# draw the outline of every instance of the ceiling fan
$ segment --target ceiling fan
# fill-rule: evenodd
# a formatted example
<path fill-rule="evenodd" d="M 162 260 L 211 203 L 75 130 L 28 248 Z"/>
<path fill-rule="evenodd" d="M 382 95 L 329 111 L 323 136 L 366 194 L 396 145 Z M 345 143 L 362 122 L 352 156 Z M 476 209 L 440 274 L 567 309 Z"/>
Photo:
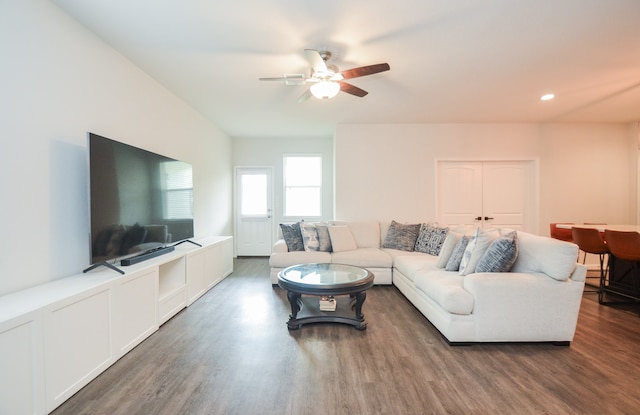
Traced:
<path fill-rule="evenodd" d="M 364 97 L 369 93 L 362 89 L 344 81 L 346 79 L 351 79 L 363 76 L 370 75 L 389 70 L 390 68 L 389 63 L 384 63 L 354 68 L 340 72 L 337 66 L 328 62 L 332 55 L 330 51 L 319 51 L 312 49 L 304 49 L 305 57 L 311 66 L 311 73 L 308 77 L 303 74 L 286 74 L 282 77 L 262 78 L 258 79 L 262 81 L 284 81 L 286 85 L 304 85 L 308 83 L 313 84 L 299 97 L 298 102 L 303 102 L 307 100 L 312 96 L 322 99 L 326 99 L 334 97 L 340 91 L 345 92 L 358 97 Z"/>

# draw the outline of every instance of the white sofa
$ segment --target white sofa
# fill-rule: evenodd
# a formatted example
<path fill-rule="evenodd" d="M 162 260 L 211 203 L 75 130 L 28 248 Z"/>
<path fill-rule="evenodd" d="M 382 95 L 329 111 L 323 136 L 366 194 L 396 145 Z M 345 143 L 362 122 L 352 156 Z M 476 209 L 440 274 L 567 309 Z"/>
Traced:
<path fill-rule="evenodd" d="M 348 226 L 357 246 L 353 249 L 339 252 L 288 252 L 287 244 L 281 239 L 274 244 L 270 260 L 272 284 L 277 284 L 277 275 L 280 270 L 299 263 L 328 262 L 348 264 L 367 268 L 375 274 L 375 284 L 393 284 L 440 332 L 449 343 L 460 344 L 479 342 L 552 342 L 568 345 L 574 336 L 586 275 L 586 267 L 576 263 L 578 248 L 575 244 L 517 231 L 518 255 L 510 272 L 474 272 L 463 276 L 457 271 L 448 271 L 438 266 L 438 257 L 424 253 L 384 248 L 383 243 L 389 228 L 389 223 L 369 222 L 330 222 L 331 225 Z"/>

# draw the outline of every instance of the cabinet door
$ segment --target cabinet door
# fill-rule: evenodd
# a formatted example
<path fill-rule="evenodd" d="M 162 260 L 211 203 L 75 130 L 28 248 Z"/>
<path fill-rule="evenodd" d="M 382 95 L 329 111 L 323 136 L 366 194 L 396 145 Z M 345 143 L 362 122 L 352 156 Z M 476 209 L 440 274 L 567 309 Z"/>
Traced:
<path fill-rule="evenodd" d="M 158 276 L 157 267 L 146 271 L 127 276 L 117 281 L 114 287 L 113 310 L 113 329 L 114 351 L 117 359 L 129 351 L 158 329 L 157 303 L 158 293 Z"/>
<path fill-rule="evenodd" d="M 44 344 L 46 368 L 45 373 L 47 411 L 51 411 L 88 383 L 113 362 L 111 331 L 111 293 L 110 286 L 103 286 L 71 297 L 47 307 L 44 311 Z"/>
<path fill-rule="evenodd" d="M 233 272 L 233 238 L 229 237 L 221 242 L 222 248 L 221 256 L 222 264 L 222 279 L 229 275 Z"/>
<path fill-rule="evenodd" d="M 209 288 L 210 288 L 217 284 L 222 278 L 222 246 L 220 242 L 216 242 L 208 247 L 207 253 L 206 270 L 206 280 Z"/>
<path fill-rule="evenodd" d="M 208 288 L 208 284 L 206 280 L 205 261 L 206 263 L 206 254 L 208 247 L 198 249 L 198 250 L 187 255 L 187 261 L 186 265 L 187 279 L 188 305 L 192 304 L 196 300 L 205 293 Z"/>
<path fill-rule="evenodd" d="M 0 386 L 0 413 L 7 414 L 26 414 L 45 413 L 44 396 L 44 374 L 42 332 L 42 318 L 40 312 L 32 312 L 4 322 L 0 325 Z"/>

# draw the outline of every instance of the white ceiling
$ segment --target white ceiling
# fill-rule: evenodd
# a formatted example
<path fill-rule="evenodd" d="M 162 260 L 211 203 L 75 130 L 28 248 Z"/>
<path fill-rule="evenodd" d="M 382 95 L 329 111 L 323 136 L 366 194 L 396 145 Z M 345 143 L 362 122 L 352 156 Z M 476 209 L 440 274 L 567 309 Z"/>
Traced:
<path fill-rule="evenodd" d="M 640 0 L 364 0 L 265 0 L 257 1 L 173 0 L 51 0 L 235 138 L 236 137 L 331 136 L 337 123 L 586 122 L 631 122 L 640 121 Z M 334 99 L 296 102 L 306 87 L 258 81 L 259 77 L 281 76 L 285 73 L 306 73 L 309 69 L 302 50 L 306 48 L 331 51 L 340 70 L 388 61 L 392 70 L 349 81 L 370 93 L 362 99 L 342 92 Z M 541 102 L 538 97 L 550 91 L 557 95 L 554 101 Z"/>

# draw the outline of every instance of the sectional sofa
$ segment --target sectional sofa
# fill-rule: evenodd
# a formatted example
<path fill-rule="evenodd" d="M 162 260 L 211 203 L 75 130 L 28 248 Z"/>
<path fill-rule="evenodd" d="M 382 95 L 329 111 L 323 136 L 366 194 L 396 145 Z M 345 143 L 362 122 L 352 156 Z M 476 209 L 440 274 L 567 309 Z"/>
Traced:
<path fill-rule="evenodd" d="M 404 224 L 373 221 L 333 222 L 318 224 L 298 224 L 303 241 L 302 246 L 293 244 L 288 234 L 296 224 L 283 225 L 283 237 L 274 244 L 270 260 L 272 284 L 277 284 L 277 273 L 286 267 L 300 263 L 327 262 L 348 264 L 367 268 L 375 274 L 375 284 L 393 284 L 439 331 L 450 344 L 463 344 L 479 342 L 551 342 L 568 345 L 574 337 L 586 274 L 586 266 L 576 263 L 579 248 L 574 244 L 519 231 L 439 227 L 435 224 Z"/>

